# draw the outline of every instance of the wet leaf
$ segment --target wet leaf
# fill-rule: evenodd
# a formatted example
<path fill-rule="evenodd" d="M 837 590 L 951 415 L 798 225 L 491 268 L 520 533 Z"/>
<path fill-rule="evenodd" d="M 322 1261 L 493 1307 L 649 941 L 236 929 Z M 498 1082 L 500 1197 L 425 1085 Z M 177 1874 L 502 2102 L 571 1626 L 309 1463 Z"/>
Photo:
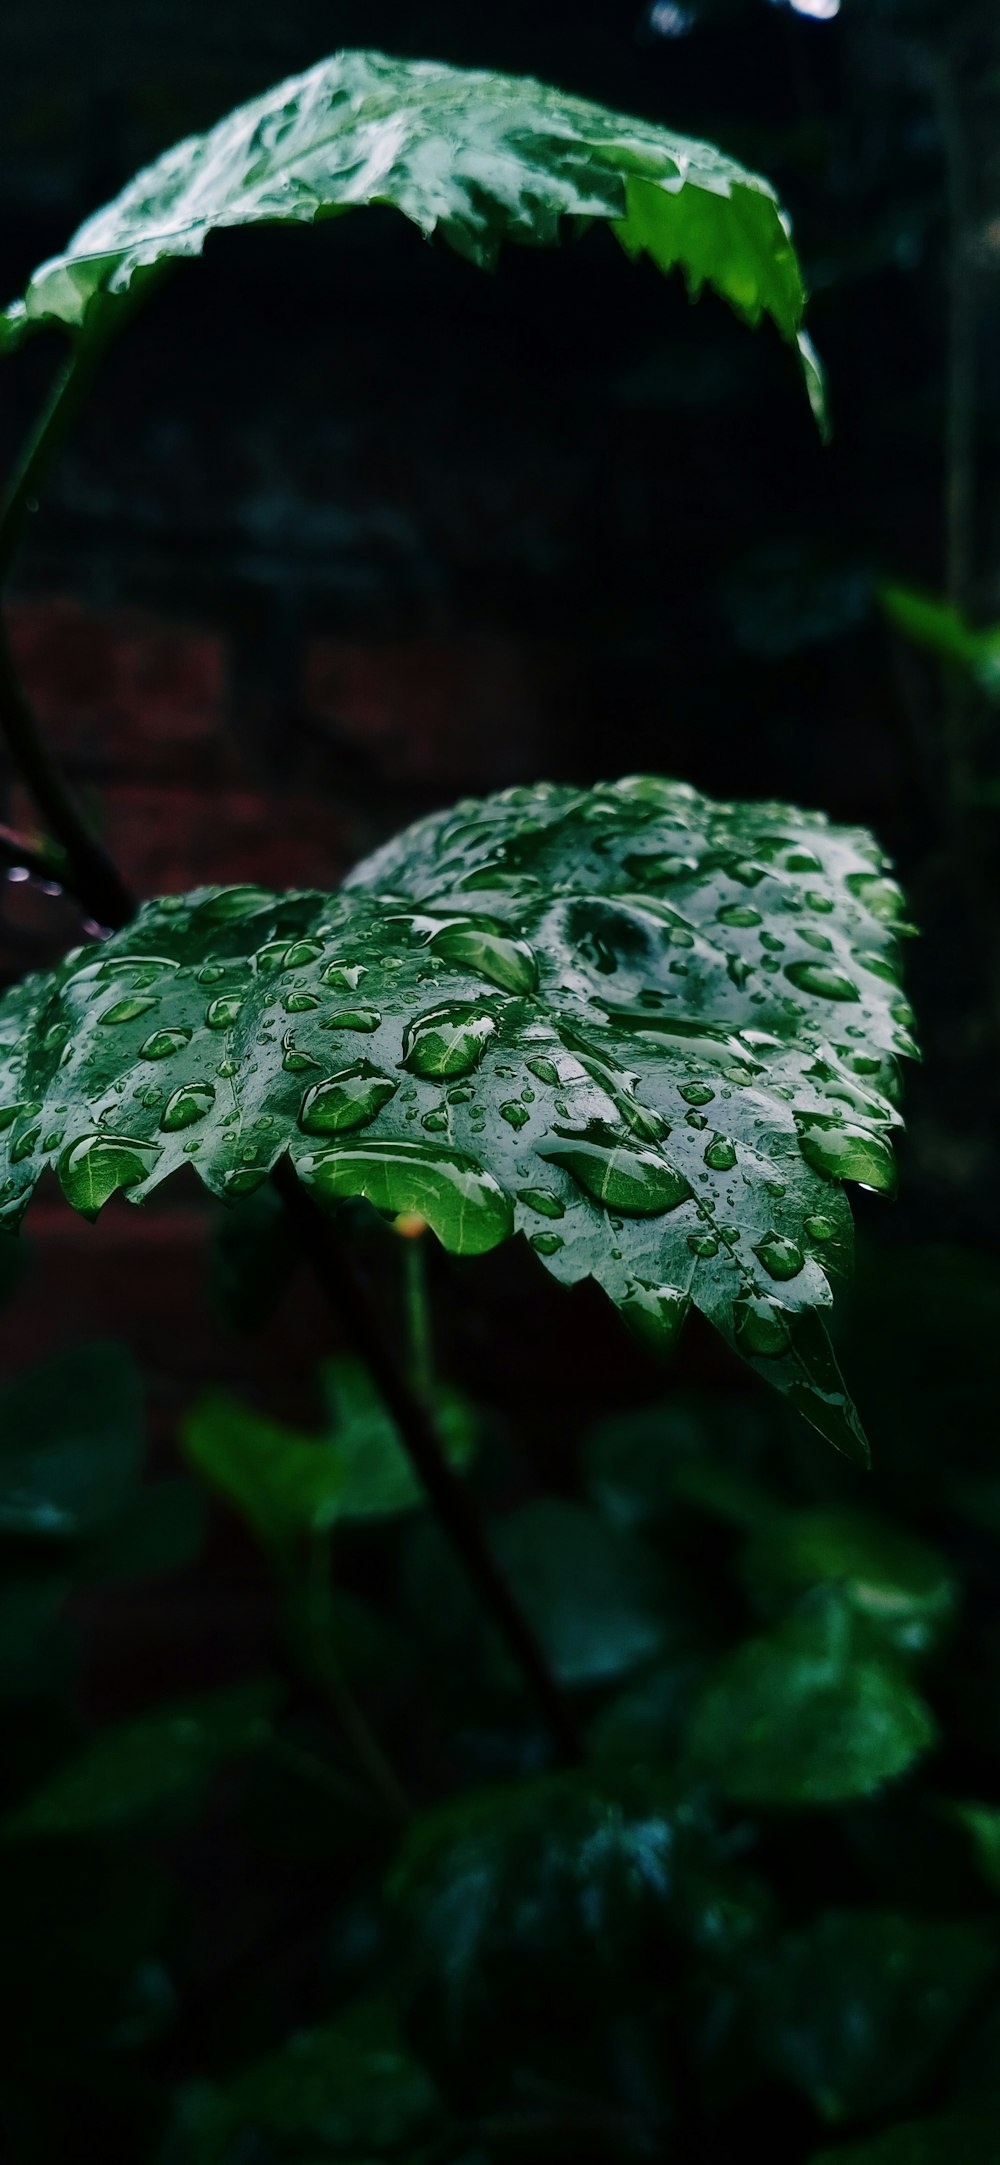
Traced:
<path fill-rule="evenodd" d="M 428 239 L 437 235 L 472 262 L 493 268 L 503 242 L 553 247 L 566 223 L 604 222 L 630 256 L 647 255 L 664 273 L 679 268 L 693 297 L 708 283 L 750 325 L 768 313 L 788 341 L 799 344 L 810 397 L 821 406 L 822 388 L 816 357 L 801 333 L 805 295 L 787 225 L 769 184 L 712 147 L 532 81 L 359 51 L 339 53 L 231 113 L 209 132 L 175 145 L 81 227 L 64 252 L 35 270 L 23 298 L 0 316 L 0 353 L 38 326 L 54 322 L 103 337 L 163 266 L 201 253 L 212 231 L 267 222 L 311 224 L 368 204 L 393 205 Z"/>
<path fill-rule="evenodd" d="M 8 993 L 0 1007 L 0 1220 L 15 1227 L 44 1168 L 53 1168 L 70 1203 L 91 1217 L 118 1188 L 140 1202 L 174 1171 L 191 1165 L 214 1193 L 233 1203 L 255 1192 L 284 1153 L 321 1205 L 362 1196 L 384 1213 L 419 1213 L 453 1253 L 480 1254 L 517 1232 L 563 1284 L 593 1275 L 644 1339 L 668 1351 L 691 1304 L 698 1307 L 751 1365 L 840 1449 L 864 1462 L 867 1448 L 825 1332 L 832 1277 L 850 1267 L 851 1221 L 844 1182 L 891 1189 L 898 1055 L 911 1047 L 897 976 L 897 890 L 871 837 L 781 805 L 717 806 L 680 783 L 636 777 L 586 791 L 540 785 L 460 807 L 419 824 L 359 868 L 339 896 L 213 888 L 147 905 L 126 930 Z"/>
<path fill-rule="evenodd" d="M 610 1528 L 593 1512 L 576 1503 L 547 1499 L 533 1502 L 501 1521 L 494 1531 L 494 1546 L 521 1606 L 536 1630 L 555 1674 L 566 1684 L 591 1685 L 613 1681 L 661 1653 L 684 1629 L 672 1605 L 668 1573 L 660 1559 L 635 1536 Z"/>
<path fill-rule="evenodd" d="M 789 1606 L 812 1586 L 836 1583 L 860 1617 L 901 1653 L 922 1654 L 937 1642 L 955 1615 L 955 1579 L 944 1557 L 927 1542 L 864 1513 L 842 1507 L 779 1514 L 751 1539 L 743 1555 L 743 1576 L 758 1605 L 773 1613 Z"/>

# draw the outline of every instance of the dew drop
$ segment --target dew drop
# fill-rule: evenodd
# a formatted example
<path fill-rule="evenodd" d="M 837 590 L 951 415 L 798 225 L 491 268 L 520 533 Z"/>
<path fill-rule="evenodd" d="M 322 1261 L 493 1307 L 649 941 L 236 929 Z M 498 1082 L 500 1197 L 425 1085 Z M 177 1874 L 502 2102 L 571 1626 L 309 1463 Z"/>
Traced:
<path fill-rule="evenodd" d="M 812 1240 L 822 1244 L 835 1238 L 836 1228 L 833 1222 L 825 1216 L 817 1214 L 808 1216 L 804 1219 L 804 1229 Z"/>
<path fill-rule="evenodd" d="M 535 1252 L 543 1256 L 552 1256 L 564 1247 L 564 1241 L 562 1235 L 552 1232 L 539 1231 L 530 1236 L 529 1244 Z"/>
<path fill-rule="evenodd" d="M 309 1088 L 304 1095 L 297 1122 L 304 1133 L 315 1135 L 326 1135 L 357 1129 L 373 1121 L 398 1090 L 398 1082 L 367 1061 L 361 1062 Z"/>
<path fill-rule="evenodd" d="M 228 995 L 213 1000 L 207 1008 L 205 1017 L 206 1025 L 213 1030 L 221 1030 L 231 1027 L 235 1022 L 240 1012 L 243 1002 L 239 997 Z"/>
<path fill-rule="evenodd" d="M 136 1020 L 156 1006 L 158 1002 L 156 997 L 140 995 L 135 995 L 117 1002 L 102 1012 L 98 1019 L 104 1025 L 120 1025 Z"/>
<path fill-rule="evenodd" d="M 719 909 L 716 914 L 718 922 L 728 927 L 737 928 L 748 928 L 759 926 L 762 921 L 760 912 L 750 905 L 730 904 Z"/>
<path fill-rule="evenodd" d="M 785 965 L 785 975 L 799 990 L 825 998 L 841 1001 L 856 1001 L 860 998 L 857 986 L 850 978 L 830 964 L 802 960 Z"/>
<path fill-rule="evenodd" d="M 721 1172 L 731 1170 L 737 1162 L 736 1148 L 730 1139 L 716 1133 L 704 1150 L 704 1162 L 712 1171 Z"/>
<path fill-rule="evenodd" d="M 471 1072 L 479 1063 L 497 1027 L 496 1016 L 488 1010 L 465 1003 L 446 1003 L 416 1018 L 406 1026 L 403 1038 L 403 1065 L 416 1074 L 432 1077 L 459 1077 Z"/>
<path fill-rule="evenodd" d="M 528 1208 L 546 1217 L 553 1219 L 561 1219 L 565 1214 L 565 1206 L 559 1197 L 548 1190 L 536 1188 L 526 1188 L 518 1191 L 518 1199 Z"/>
<path fill-rule="evenodd" d="M 59 1181 L 68 1203 L 89 1218 L 94 1218 L 107 1199 L 119 1189 L 133 1186 L 145 1178 L 158 1153 L 157 1146 L 136 1139 L 93 1134 L 76 1139 L 65 1148 L 58 1164 Z"/>
<path fill-rule="evenodd" d="M 374 1033 L 380 1026 L 382 1019 L 381 1012 L 372 1006 L 358 1006 L 339 1010 L 324 1021 L 320 1026 L 325 1030 L 348 1030 L 368 1034 Z"/>
<path fill-rule="evenodd" d="M 367 972 L 366 966 L 358 964 L 350 964 L 340 961 L 334 961 L 322 973 L 320 982 L 335 989 L 354 992 Z"/>
<path fill-rule="evenodd" d="M 214 1102 L 215 1096 L 214 1086 L 207 1083 L 191 1083 L 183 1085 L 172 1093 L 165 1106 L 159 1122 L 160 1129 L 165 1132 L 175 1132 L 193 1125 L 207 1116 Z"/>
<path fill-rule="evenodd" d="M 523 1128 L 529 1121 L 530 1115 L 526 1107 L 517 1100 L 503 1102 L 499 1108 L 501 1117 L 515 1130 Z"/>
<path fill-rule="evenodd" d="M 718 1255 L 719 1242 L 712 1234 L 689 1234 L 687 1242 L 688 1247 L 691 1253 L 700 1259 L 709 1259 Z"/>
<path fill-rule="evenodd" d="M 773 1231 L 768 1231 L 760 1242 L 754 1245 L 754 1251 L 766 1272 L 776 1281 L 788 1281 L 799 1275 L 804 1266 L 804 1257 L 798 1246 L 791 1240 Z"/>
<path fill-rule="evenodd" d="M 157 1060 L 168 1057 L 180 1051 L 190 1042 L 192 1031 L 187 1028 L 172 1028 L 154 1032 L 143 1044 L 140 1049 L 140 1056 L 148 1060 Z"/>
<path fill-rule="evenodd" d="M 527 1068 L 537 1080 L 550 1087 L 558 1086 L 559 1079 L 558 1072 L 555 1066 L 549 1059 L 540 1058 L 529 1058 L 526 1062 Z"/>
<path fill-rule="evenodd" d="M 561 1166 L 594 1201 L 627 1217 L 657 1216 L 668 1213 L 692 1195 L 686 1178 L 664 1159 L 650 1150 L 638 1150 L 589 1132 L 580 1136 L 568 1135 L 564 1146 L 558 1149 L 545 1148 L 539 1155 Z"/>
<path fill-rule="evenodd" d="M 317 1008 L 320 1004 L 318 996 L 312 993 L 304 991 L 295 991 L 287 994 L 283 997 L 282 1004 L 284 1011 L 288 1013 L 303 1013 Z"/>
<path fill-rule="evenodd" d="M 850 1179 L 878 1192 L 893 1193 L 896 1185 L 896 1174 L 890 1147 L 881 1136 L 857 1125 L 847 1124 L 817 1114 L 795 1115 L 802 1155 L 813 1169 L 831 1179 Z"/>
<path fill-rule="evenodd" d="M 741 1299 L 733 1304 L 734 1326 L 736 1342 L 741 1352 L 755 1358 L 778 1358 L 786 1351 L 790 1340 L 787 1319 L 777 1305 L 765 1296 Z"/>

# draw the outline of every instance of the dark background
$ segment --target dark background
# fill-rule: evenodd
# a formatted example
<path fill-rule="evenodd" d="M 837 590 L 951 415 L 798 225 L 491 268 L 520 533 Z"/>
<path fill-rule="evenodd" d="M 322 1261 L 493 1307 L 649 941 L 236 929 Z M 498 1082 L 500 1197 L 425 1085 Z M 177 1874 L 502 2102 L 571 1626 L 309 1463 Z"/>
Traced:
<path fill-rule="evenodd" d="M 711 297 L 691 309 L 680 284 L 630 266 L 599 232 L 556 255 L 509 252 L 496 278 L 483 277 L 388 214 L 221 238 L 160 291 L 118 347 L 46 493 L 18 568 L 11 624 L 30 693 L 130 880 L 144 894 L 216 879 L 328 885 L 392 828 L 453 796 L 543 775 L 581 780 L 651 766 L 723 795 L 784 795 L 872 825 L 896 857 L 925 937 L 912 950 L 912 992 L 928 1061 L 912 1086 L 902 1203 L 860 1208 L 878 1243 L 959 1239 L 975 1251 L 994 1247 L 1000 1186 L 991 1134 L 1000 1047 L 996 713 L 887 628 L 874 592 L 881 577 L 950 592 L 980 620 L 1000 611 L 1000 537 L 996 500 L 1000 47 L 995 9 L 912 0 L 845 0 L 837 21 L 811 21 L 769 0 L 705 0 L 679 11 L 599 0 L 410 7 L 135 0 L 8 0 L 0 21 L 0 286 L 6 294 L 142 161 L 278 77 L 345 43 L 529 72 L 717 142 L 773 176 L 790 208 L 814 297 L 809 322 L 829 370 L 835 441 L 820 447 L 791 355 L 768 328 L 751 336 Z M 144 1356 L 162 1433 L 206 1378 L 232 1377 L 285 1412 L 309 1404 L 308 1361 L 328 1332 L 303 1290 L 252 1343 L 224 1334 L 202 1300 L 209 1209 L 191 1179 L 141 1214 L 117 1198 L 95 1231 L 40 1197 L 28 1288 L 0 1327 L 0 1360 L 9 1368 L 110 1321 Z M 596 1296 L 561 1296 L 519 1254 L 458 1271 L 438 1261 L 454 1364 L 508 1404 L 550 1411 L 648 1393 L 651 1379 Z M 9 977 L 51 962 L 80 932 L 71 904 L 16 883 L 0 901 L 0 965 Z M 0 445 L 9 461 L 60 355 L 41 339 L 4 369 Z M 693 1331 L 684 1360 L 726 1378 L 725 1356 Z M 8 780 L 5 817 L 31 817 Z"/>

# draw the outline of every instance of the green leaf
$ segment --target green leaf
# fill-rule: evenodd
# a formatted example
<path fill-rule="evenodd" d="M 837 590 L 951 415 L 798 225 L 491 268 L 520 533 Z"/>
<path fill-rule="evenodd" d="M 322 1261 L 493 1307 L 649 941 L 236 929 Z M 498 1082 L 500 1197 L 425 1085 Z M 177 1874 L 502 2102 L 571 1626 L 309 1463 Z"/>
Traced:
<path fill-rule="evenodd" d="M 359 2003 L 335 2021 L 295 2033 L 275 2051 L 221 2083 L 192 2087 L 181 2099 L 172 2140 L 168 2142 L 165 2165 L 235 2165 L 238 2158 L 262 2155 L 294 2156 L 288 2145 L 315 2144 L 326 2158 L 361 2160 L 397 2155 L 432 2126 L 440 2110 L 429 2076 L 401 2039 L 388 2006 L 375 2000 Z"/>
<path fill-rule="evenodd" d="M 70 1203 L 91 1217 L 118 1188 L 141 1201 L 175 1170 L 192 1165 L 212 1192 L 232 1201 L 255 1191 L 284 1153 L 320 1204 L 363 1196 L 384 1212 L 418 1212 L 453 1253 L 481 1254 L 517 1231 L 561 1282 L 594 1276 L 643 1337 L 668 1350 L 691 1303 L 838 1448 L 864 1461 L 868 1451 L 825 1333 L 831 1275 L 849 1267 L 852 1225 L 843 1182 L 892 1191 L 898 1054 L 912 1049 L 895 948 L 901 898 L 871 837 L 778 804 L 718 806 L 681 784 L 639 776 L 586 791 L 539 784 L 424 820 L 356 870 L 340 896 L 213 888 L 147 905 L 127 929 L 0 1000 L 0 1219 L 15 1227 L 44 1168 L 53 1168 Z"/>
<path fill-rule="evenodd" d="M 981 2108 L 970 2107 L 931 2118 L 902 2122 L 873 2137 L 814 2154 L 809 2165 L 946 2165 L 950 2159 L 961 2165 L 995 2165 L 997 2150 L 997 2111 L 988 2105 Z"/>
<path fill-rule="evenodd" d="M 77 1758 L 58 1769 L 2 1822 L 7 1838 L 63 1837 L 107 1832 L 187 1792 L 204 1780 L 219 1763 L 256 1749 L 269 1740 L 277 1686 L 265 1679 L 165 1707 L 97 1734 Z"/>
<path fill-rule="evenodd" d="M 995 1936 L 976 1922 L 931 1919 L 871 1911 L 827 1911 L 801 1931 L 789 1935 L 760 1989 L 759 2038 L 764 2061 L 809 2098 L 825 2120 L 834 2121 L 886 2110 L 901 2103 L 919 2085 L 926 2083 L 950 2038 L 975 2003 L 996 1963 Z"/>
<path fill-rule="evenodd" d="M 367 204 L 395 206 L 427 238 L 437 235 L 472 262 L 492 269 L 503 242 L 556 246 L 564 223 L 606 222 L 630 257 L 647 254 L 664 274 L 679 267 L 694 298 L 707 282 L 750 325 L 768 313 L 786 339 L 799 347 L 811 400 L 822 402 L 819 363 L 800 333 L 805 295 L 786 221 L 768 183 L 712 147 L 533 81 L 356 51 L 337 54 L 232 113 L 206 134 L 175 145 L 81 227 L 64 252 L 35 271 L 24 297 L 0 317 L 0 353 L 46 322 L 102 336 L 152 276 L 173 259 L 198 256 L 212 231 L 266 222 L 315 223 Z"/>
<path fill-rule="evenodd" d="M 859 1624 L 851 1605 L 838 1590 L 830 1590 L 769 1636 L 749 1641 L 724 1660 L 695 1709 L 688 1745 L 693 1765 L 736 1802 L 765 1806 L 831 1805 L 867 1795 L 904 1772 L 935 1740 L 932 1714 L 903 1672 Z"/>
<path fill-rule="evenodd" d="M 399 1918 L 410 2000 L 420 2035 L 464 2071 L 465 2084 L 506 2080 L 510 2066 L 565 2066 L 578 2086 L 582 2053 L 597 2036 L 597 2055 L 625 2010 L 670 1990 L 696 1957 L 719 1964 L 753 1949 L 769 1915 L 769 1901 L 757 1880 L 734 1866 L 708 1815 L 661 1778 L 637 1772 L 617 1776 L 591 1769 L 467 1795 L 426 1815 L 410 1832 L 389 1887 Z"/>
<path fill-rule="evenodd" d="M 61 1351 L 0 1389 L 0 1533 L 48 1541 L 80 1540 L 106 1525 L 126 1503 L 139 1477 L 145 1448 L 141 1380 L 128 1350 L 111 1342 L 87 1344 Z"/>
<path fill-rule="evenodd" d="M 744 1552 L 742 1574 L 758 1604 L 771 1613 L 787 1607 L 813 1585 L 836 1583 L 857 1614 L 902 1654 L 921 1654 L 932 1646 L 955 1617 L 956 1584 L 943 1556 L 929 1544 L 872 1516 L 846 1508 L 826 1508 L 778 1515 L 754 1535 Z"/>
<path fill-rule="evenodd" d="M 720 1444 L 738 1441 L 753 1450 L 766 1435 L 770 1409 L 738 1402 L 724 1408 L 717 1401 L 681 1395 L 663 1404 L 608 1418 L 589 1433 L 583 1449 L 588 1489 L 611 1523 L 626 1527 L 656 1527 L 676 1522 L 679 1502 L 697 1504 L 749 1528 L 782 1516 L 782 1511 L 741 1465 L 725 1464 L 712 1456 Z"/>
<path fill-rule="evenodd" d="M 1000 624 L 975 628 L 954 605 L 896 585 L 886 585 L 879 591 L 882 605 L 891 622 L 911 640 L 947 661 L 956 663 L 972 675 L 985 695 L 993 701 L 1000 701 Z"/>
<path fill-rule="evenodd" d="M 945 1807 L 949 1815 L 955 1819 L 969 1837 L 976 1863 L 984 1880 L 995 1894 L 1000 1895 L 1000 1806 L 974 1802 L 959 1802 Z"/>
<path fill-rule="evenodd" d="M 662 1652 L 682 1629 L 671 1609 L 668 1573 L 659 1558 L 634 1535 L 618 1532 L 582 1505 L 546 1498 L 527 1505 L 493 1527 L 493 1544 L 521 1607 L 541 1640 L 551 1667 L 562 1683 L 584 1686 L 612 1682 Z"/>
<path fill-rule="evenodd" d="M 346 1356 L 325 1364 L 321 1373 L 331 1421 L 329 1433 L 315 1437 L 279 1424 L 219 1393 L 204 1400 L 188 1417 L 181 1435 L 186 1454 L 205 1480 L 237 1508 L 261 1542 L 283 1549 L 303 1533 L 320 1532 L 346 1519 L 377 1518 L 412 1509 L 423 1503 L 423 1491 L 410 1466 L 395 1425 L 362 1363 Z M 460 1395 L 439 1389 L 434 1401 L 441 1441 L 454 1467 L 462 1469 L 475 1449 L 476 1431 L 472 1413 Z"/>

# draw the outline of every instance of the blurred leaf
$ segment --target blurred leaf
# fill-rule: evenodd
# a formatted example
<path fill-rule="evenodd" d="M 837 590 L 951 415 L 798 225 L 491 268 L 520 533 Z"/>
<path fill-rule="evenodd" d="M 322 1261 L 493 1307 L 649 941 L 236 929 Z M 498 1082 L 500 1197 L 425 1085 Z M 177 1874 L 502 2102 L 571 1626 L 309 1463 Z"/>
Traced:
<path fill-rule="evenodd" d="M 67 1573 L 48 1570 L 31 1573 L 5 1571 L 0 1574 L 0 1700 L 24 1698 L 56 1688 L 66 1680 L 68 1651 L 67 1635 L 61 1627 L 62 1613 L 73 1583 Z"/>
<path fill-rule="evenodd" d="M 426 1497 L 400 1441 L 399 1432 L 368 1370 L 360 1360 L 343 1356 L 324 1364 L 320 1373 L 330 1421 L 330 1442 L 341 1467 L 343 1480 L 337 1514 L 345 1519 L 390 1516 L 423 1505 Z M 459 1393 L 439 1385 L 434 1394 L 433 1410 L 441 1444 L 455 1470 L 465 1470 L 476 1450 L 477 1422 L 473 1408 Z"/>
<path fill-rule="evenodd" d="M 109 1831 L 196 1786 L 224 1761 L 261 1747 L 271 1736 L 271 1719 L 280 1694 L 274 1682 L 264 1679 L 166 1707 L 96 1734 L 79 1756 L 51 1774 L 38 1790 L 9 1813 L 1 1829 L 8 1838 L 60 1837 Z"/>
<path fill-rule="evenodd" d="M 188 1416 L 182 1432 L 183 1448 L 204 1479 L 234 1505 L 263 1544 L 285 1550 L 301 1534 L 323 1531 L 344 1520 L 383 1517 L 413 1509 L 423 1503 L 423 1492 L 401 1444 L 398 1431 L 362 1361 L 344 1355 L 325 1364 L 320 1372 L 332 1426 L 326 1435 L 316 1437 L 274 1422 L 222 1393 L 205 1399 Z M 441 1440 L 454 1467 L 464 1469 L 476 1446 L 476 1423 L 471 1409 L 459 1394 L 440 1388 L 434 1399 Z"/>
<path fill-rule="evenodd" d="M 200 254 L 211 231 L 263 222 L 315 222 L 366 204 L 393 205 L 427 238 L 438 234 L 468 260 L 492 269 L 503 241 L 553 247 L 567 222 L 605 221 L 630 257 L 647 254 L 664 273 L 680 267 L 693 297 L 708 283 L 751 325 L 768 313 L 786 339 L 797 344 L 806 297 L 788 227 L 769 185 L 712 147 L 532 81 L 357 51 L 340 53 L 233 112 L 207 134 L 175 145 L 84 224 L 63 254 L 37 268 L 21 301 L 0 316 L 0 352 L 46 321 L 103 335 L 160 265 Z"/>
<path fill-rule="evenodd" d="M 997 2165 L 997 2121 L 995 2109 L 970 2107 L 927 2119 L 905 2121 L 876 2136 L 815 2154 L 809 2165 Z"/>
<path fill-rule="evenodd" d="M 708 1658 L 703 1654 L 677 1655 L 673 1661 L 656 1667 L 619 1692 L 588 1727 L 588 1748 L 596 1760 L 664 1768 L 677 1763 L 695 1699 L 705 1680 Z"/>
<path fill-rule="evenodd" d="M 672 1606 L 669 1574 L 660 1559 L 635 1536 L 616 1531 L 580 1504 L 549 1499 L 532 1502 L 494 1526 L 494 1548 L 521 1606 L 540 1639 L 556 1677 L 570 1686 L 607 1683 L 653 1658 L 684 1633 L 685 1621 Z"/>
<path fill-rule="evenodd" d="M 961 1802 L 945 1807 L 968 1835 L 977 1864 L 983 1878 L 995 1894 L 1000 1895 L 1000 1806 L 973 1802 Z"/>
<path fill-rule="evenodd" d="M 753 1946 L 769 1918 L 769 1903 L 760 1882 L 734 1866 L 708 1815 L 661 1778 L 578 1771 L 461 1797 L 417 1822 L 407 1838 L 389 1887 L 400 1918 L 410 2005 L 420 2038 L 472 2094 L 506 2089 L 511 2069 L 544 2068 L 595 2085 L 627 2011 L 651 2011 L 680 1987 L 694 1957 L 722 1963 Z M 667 2029 L 660 2033 L 659 2055 L 663 2074 Z"/>
<path fill-rule="evenodd" d="M 236 2165 L 249 2158 L 297 2158 L 299 2145 L 315 2145 L 325 2159 L 358 2161 L 398 2155 L 430 2130 L 439 2113 L 438 2102 L 428 2074 L 401 2040 L 389 2009 L 380 1999 L 360 2002 L 335 2021 L 294 2034 L 276 2050 L 223 2083 L 197 2085 L 181 2096 L 173 2136 L 168 2142 L 164 2165 Z"/>
<path fill-rule="evenodd" d="M 742 1575 L 753 1597 L 766 1613 L 781 1612 L 813 1586 L 835 1582 L 856 1613 L 901 1653 L 921 1654 L 936 1642 L 954 1617 L 956 1594 L 954 1578 L 944 1557 L 927 1543 L 876 1518 L 844 1507 L 775 1515 L 774 1521 L 752 1537 L 743 1554 Z"/>
<path fill-rule="evenodd" d="M 689 1741 L 692 1763 L 732 1799 L 759 1806 L 827 1805 L 866 1795 L 903 1772 L 935 1741 L 935 1727 L 930 1711 L 904 1672 L 861 1624 L 841 1591 L 833 1590 L 815 1599 L 769 1636 L 749 1641 L 723 1661 L 695 1709 Z"/>
<path fill-rule="evenodd" d="M 956 663 L 969 672 L 985 695 L 993 701 L 1000 701 L 1000 625 L 975 629 L 954 605 L 898 586 L 888 585 L 879 590 L 882 605 L 891 622 L 915 643 L 928 649 L 943 659 Z"/>
<path fill-rule="evenodd" d="M 52 1541 L 80 1539 L 106 1524 L 118 1512 L 139 1478 L 144 1452 L 144 1423 L 141 1382 L 137 1368 L 126 1348 L 110 1342 L 85 1344 L 57 1353 L 0 1388 L 0 1533 Z"/>
<path fill-rule="evenodd" d="M 208 1295 L 225 1324 L 245 1335 L 256 1331 L 271 1318 L 291 1282 L 299 1255 L 283 1203 L 274 1186 L 265 1184 L 252 1194 L 243 1198 L 239 1209 L 223 1208 L 215 1216 L 209 1253 Z"/>
<path fill-rule="evenodd" d="M 689 1497 L 688 1478 L 696 1485 L 701 1476 L 733 1484 L 733 1494 L 740 1493 L 751 1521 L 775 1508 L 741 1465 L 729 1465 L 729 1454 L 735 1445 L 752 1460 L 769 1431 L 769 1409 L 737 1400 L 729 1404 L 707 1396 L 688 1395 L 604 1420 L 586 1435 L 583 1452 L 584 1472 L 590 1494 L 608 1519 L 625 1529 L 667 1525 L 676 1520 L 679 1497 Z"/>
<path fill-rule="evenodd" d="M 0 1094 L 13 1111 L 0 1137 L 5 1223 L 18 1219 L 47 1166 L 74 1207 L 92 1219 L 119 1189 L 138 1202 L 181 1169 L 230 1200 L 256 1191 L 283 1156 L 322 1207 L 361 1197 L 384 1214 L 419 1213 L 452 1253 L 481 1255 L 521 1231 L 540 1263 L 565 1285 L 593 1277 L 645 1340 L 667 1353 L 693 1304 L 749 1364 L 844 1454 L 867 1463 L 867 1446 L 826 1331 L 832 1277 L 849 1262 L 851 1222 L 844 1182 L 891 1192 L 899 1053 L 913 1050 L 896 949 L 901 896 L 872 837 L 786 805 L 715 803 L 682 784 L 642 774 L 589 790 L 541 785 L 435 813 L 356 868 L 337 896 L 214 887 L 148 904 L 90 960 L 80 951 L 0 999 Z"/>
<path fill-rule="evenodd" d="M 786 1939 L 773 1966 L 763 1973 L 759 2011 L 759 2044 L 765 2062 L 807 2096 L 824 2118 L 833 2121 L 885 2111 L 931 2080 L 937 2060 L 980 1994 L 996 1962 L 996 1935 L 979 1923 L 917 1918 L 875 1911 L 829 1911 Z"/>
<path fill-rule="evenodd" d="M 146 1579 L 180 1572 L 191 1566 L 201 1554 L 207 1529 L 207 1508 L 204 1493 L 194 1482 L 182 1476 L 162 1479 L 142 1485 L 108 1524 L 87 1543 L 77 1563 L 78 1578 L 85 1584 L 111 1584 Z"/>
<path fill-rule="evenodd" d="M 329 1439 L 315 1439 L 268 1419 L 227 1396 L 218 1393 L 201 1401 L 187 1416 L 180 1435 L 186 1456 L 205 1481 L 235 1507 L 264 1546 L 285 1549 L 304 1531 L 320 1531 L 334 1524 L 345 1471 Z"/>

